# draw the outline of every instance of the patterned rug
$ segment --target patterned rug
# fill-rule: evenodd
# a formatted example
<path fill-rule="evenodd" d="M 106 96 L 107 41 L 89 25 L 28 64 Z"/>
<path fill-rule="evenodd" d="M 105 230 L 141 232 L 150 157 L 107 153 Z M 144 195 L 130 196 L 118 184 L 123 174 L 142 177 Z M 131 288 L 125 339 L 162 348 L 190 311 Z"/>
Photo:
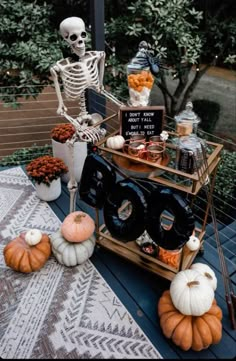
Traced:
<path fill-rule="evenodd" d="M 79 266 L 68 268 L 58 264 L 52 255 L 44 267 L 40 271 L 29 274 L 23 274 L 12 270 L 5 265 L 3 254 L 3 249 L 6 244 L 21 232 L 33 228 L 37 228 L 46 233 L 50 234 L 58 229 L 60 221 L 46 202 L 40 201 L 36 195 L 34 187 L 20 167 L 9 169 L 0 172 L 0 318 L 0 357 L 4 359 L 139 359 L 157 359 L 162 357 L 94 266 L 90 260 Z"/>

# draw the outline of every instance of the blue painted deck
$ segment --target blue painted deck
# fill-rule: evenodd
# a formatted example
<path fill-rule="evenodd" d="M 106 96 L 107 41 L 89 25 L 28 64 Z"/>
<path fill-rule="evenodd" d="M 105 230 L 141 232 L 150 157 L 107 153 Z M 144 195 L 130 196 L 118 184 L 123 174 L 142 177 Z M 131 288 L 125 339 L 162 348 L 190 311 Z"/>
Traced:
<path fill-rule="evenodd" d="M 157 303 L 164 290 L 169 288 L 170 282 L 150 272 L 146 271 L 117 255 L 97 246 L 91 260 L 97 269 L 117 295 L 140 326 L 165 359 L 214 359 L 221 358 L 232 359 L 236 357 L 236 331 L 232 330 L 228 315 L 227 307 L 224 296 L 224 290 L 223 281 L 220 269 L 219 259 L 214 240 L 214 235 L 212 226 L 208 224 L 204 245 L 204 253 L 197 256 L 194 262 L 200 262 L 208 264 L 215 272 L 218 282 L 216 293 L 216 297 L 217 303 L 223 312 L 223 336 L 219 344 L 210 346 L 208 349 L 198 352 L 190 351 L 185 352 L 175 345 L 162 334 L 157 313 Z M 220 228 L 220 237 L 223 244 L 229 272 L 232 280 L 236 285 L 235 249 L 236 251 L 236 221 L 229 225 Z M 66 185 L 63 185 L 62 195 L 55 201 L 48 203 L 60 219 L 62 221 L 69 212 L 69 197 Z M 82 210 L 88 212 L 91 216 L 95 217 L 95 213 L 94 209 L 88 206 L 78 198 L 77 203 L 77 210 Z"/>
<path fill-rule="evenodd" d="M 236 358 L 236 331 L 232 330 L 224 295 L 225 295 L 219 260 L 214 239 L 214 232 L 211 224 L 207 226 L 204 244 L 204 253 L 197 256 L 194 262 L 200 262 L 208 264 L 215 272 L 218 282 L 216 293 L 215 295 L 217 302 L 223 313 L 223 333 L 222 338 L 219 344 L 210 346 L 208 349 L 197 352 L 190 350 L 186 352 L 182 350 L 164 336 L 160 327 L 157 312 L 157 305 L 160 297 L 165 289 L 169 289 L 170 282 L 150 272 L 146 271 L 117 255 L 97 246 L 91 260 L 97 269 L 119 298 L 133 317 L 165 359 L 232 359 Z M 236 268 L 235 264 L 236 258 L 236 220 L 229 225 L 219 225 L 219 233 L 227 263 L 228 269 L 235 288 L 236 290 Z M 63 221 L 65 217 L 69 212 L 69 197 L 67 186 L 63 183 L 61 196 L 55 201 L 48 203 L 60 220 Z M 78 195 L 77 202 L 77 210 L 82 210 L 88 212 L 94 219 L 95 215 L 95 210 L 80 200 Z M 0 167 L 0 170 L 6 169 L 8 167 Z"/>

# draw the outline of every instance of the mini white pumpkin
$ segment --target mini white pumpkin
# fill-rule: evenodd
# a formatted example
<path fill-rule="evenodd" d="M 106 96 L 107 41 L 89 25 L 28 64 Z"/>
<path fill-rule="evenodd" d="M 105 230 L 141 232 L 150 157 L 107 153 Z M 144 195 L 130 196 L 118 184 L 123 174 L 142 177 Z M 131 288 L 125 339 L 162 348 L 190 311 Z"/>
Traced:
<path fill-rule="evenodd" d="M 112 149 L 117 150 L 122 149 L 125 142 L 125 140 L 123 136 L 121 135 L 114 135 L 116 136 L 112 136 L 107 139 L 106 143 L 107 147 Z"/>
<path fill-rule="evenodd" d="M 212 287 L 214 291 L 216 290 L 217 286 L 217 279 L 214 271 L 207 265 L 203 263 L 195 263 L 191 265 L 190 269 L 198 271 L 198 272 L 204 276 Z"/>
<path fill-rule="evenodd" d="M 181 313 L 185 315 L 200 316 L 207 312 L 211 308 L 214 297 L 214 293 L 213 289 L 205 277 L 195 270 L 187 269 L 176 274 L 171 283 L 170 288 L 170 293 L 172 301 L 174 305 Z"/>
<path fill-rule="evenodd" d="M 189 239 L 186 243 L 187 248 L 191 251 L 195 251 L 199 249 L 200 245 L 200 241 L 199 238 L 193 235 L 192 234 L 189 238 Z"/>
<path fill-rule="evenodd" d="M 27 231 L 25 235 L 25 240 L 28 245 L 33 246 L 37 244 L 41 241 L 42 237 L 42 234 L 40 230 L 36 229 L 31 229 Z"/>
<path fill-rule="evenodd" d="M 88 239 L 82 242 L 78 243 L 72 243 L 67 241 L 61 234 L 60 228 L 58 231 L 50 235 L 50 240 L 52 247 L 52 251 L 55 257 L 59 263 L 64 265 L 68 267 L 75 266 L 83 263 L 90 258 L 93 253 L 96 241 L 93 235 Z"/>

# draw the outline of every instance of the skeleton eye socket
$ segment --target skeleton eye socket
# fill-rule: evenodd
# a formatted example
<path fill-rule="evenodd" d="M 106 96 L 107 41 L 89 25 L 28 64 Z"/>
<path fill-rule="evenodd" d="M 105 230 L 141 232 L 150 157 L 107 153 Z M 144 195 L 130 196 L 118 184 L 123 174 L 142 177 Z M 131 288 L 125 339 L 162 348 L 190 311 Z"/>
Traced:
<path fill-rule="evenodd" d="M 77 35 L 76 34 L 72 34 L 71 36 L 70 34 L 70 39 L 71 41 L 75 41 L 77 39 Z"/>
<path fill-rule="evenodd" d="M 82 39 L 83 38 L 86 38 L 87 34 L 84 30 L 81 34 Z"/>

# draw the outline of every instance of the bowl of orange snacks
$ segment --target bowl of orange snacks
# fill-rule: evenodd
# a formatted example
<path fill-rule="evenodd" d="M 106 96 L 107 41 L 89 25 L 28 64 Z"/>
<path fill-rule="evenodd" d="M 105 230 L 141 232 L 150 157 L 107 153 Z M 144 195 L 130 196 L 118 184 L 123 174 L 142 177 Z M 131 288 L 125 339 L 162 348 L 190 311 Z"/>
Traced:
<path fill-rule="evenodd" d="M 127 77 L 128 77 L 129 99 L 129 105 L 132 106 L 147 106 L 149 103 L 151 90 L 154 82 L 154 78 L 150 71 L 150 70 L 137 69 L 128 67 L 128 72 Z"/>

